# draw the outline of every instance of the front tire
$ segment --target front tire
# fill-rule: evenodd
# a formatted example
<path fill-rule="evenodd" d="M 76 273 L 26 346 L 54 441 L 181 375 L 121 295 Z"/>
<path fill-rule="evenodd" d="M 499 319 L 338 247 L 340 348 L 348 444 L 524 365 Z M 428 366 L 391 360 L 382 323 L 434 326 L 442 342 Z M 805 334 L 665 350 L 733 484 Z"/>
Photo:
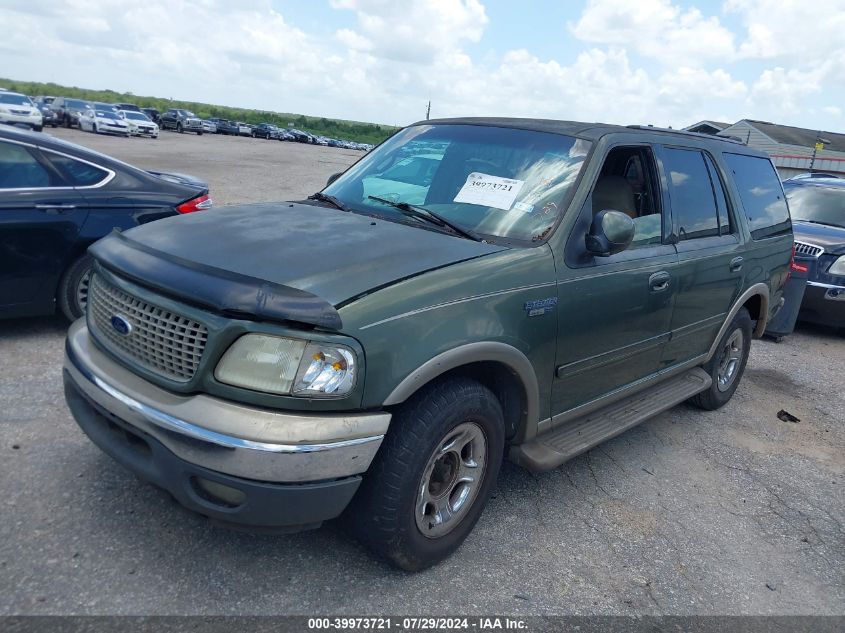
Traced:
<path fill-rule="evenodd" d="M 500 403 L 488 388 L 472 379 L 456 378 L 438 382 L 426 387 L 396 411 L 388 433 L 380 449 L 346 515 L 359 539 L 377 554 L 408 571 L 421 570 L 443 560 L 458 548 L 476 524 L 496 482 L 504 451 L 504 420 Z"/>
<path fill-rule="evenodd" d="M 70 321 L 74 321 L 83 315 L 87 304 L 92 262 L 92 257 L 84 255 L 71 264 L 65 272 L 59 284 L 57 295 L 57 302 L 61 311 Z"/>
<path fill-rule="evenodd" d="M 709 410 L 715 410 L 723 406 L 731 399 L 738 386 L 749 358 L 752 335 L 752 321 L 746 308 L 741 308 L 734 318 L 719 342 L 713 357 L 703 368 L 711 377 L 712 383 L 709 389 L 691 398 L 691 402 L 702 409 Z"/>
<path fill-rule="evenodd" d="M 181 123 L 178 123 L 176 127 L 176 129 L 177 133 L 182 134 L 183 132 L 183 128 Z"/>

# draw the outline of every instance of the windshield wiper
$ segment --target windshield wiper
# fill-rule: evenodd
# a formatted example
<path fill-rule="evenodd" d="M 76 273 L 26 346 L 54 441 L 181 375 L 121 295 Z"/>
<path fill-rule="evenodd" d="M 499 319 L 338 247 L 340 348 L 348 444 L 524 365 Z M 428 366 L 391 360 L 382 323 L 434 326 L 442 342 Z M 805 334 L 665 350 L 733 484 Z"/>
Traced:
<path fill-rule="evenodd" d="M 369 195 L 368 198 L 386 204 L 395 208 L 407 216 L 417 218 L 442 227 L 447 227 L 456 233 L 468 239 L 479 242 L 485 242 L 482 238 L 470 230 L 462 227 L 454 223 L 433 211 L 421 206 L 412 205 L 406 202 L 398 202 L 377 196 Z"/>
<path fill-rule="evenodd" d="M 345 211 L 349 210 L 345 204 L 335 197 L 331 195 L 325 194 L 321 192 L 317 192 L 307 197 L 310 200 L 315 200 L 331 204 L 340 210 Z"/>

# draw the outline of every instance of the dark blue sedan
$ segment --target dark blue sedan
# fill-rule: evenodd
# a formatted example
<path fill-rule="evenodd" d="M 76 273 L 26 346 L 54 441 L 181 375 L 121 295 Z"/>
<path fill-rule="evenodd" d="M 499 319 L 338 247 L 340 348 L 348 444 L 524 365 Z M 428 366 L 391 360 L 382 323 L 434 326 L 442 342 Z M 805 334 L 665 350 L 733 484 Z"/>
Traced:
<path fill-rule="evenodd" d="M 206 209 L 212 205 L 207 184 L 188 176 L 145 171 L 99 153 L 43 134 L 0 125 L 0 318 L 52 314 L 57 306 L 70 320 L 82 316 L 86 304 L 91 261 L 86 252 L 89 245 L 114 230 L 123 230 L 161 218 Z"/>
<path fill-rule="evenodd" d="M 793 221 L 796 261 L 808 266 L 808 280 L 798 319 L 836 327 L 845 328 L 845 179 L 815 177 L 791 179 L 783 183 Z"/>

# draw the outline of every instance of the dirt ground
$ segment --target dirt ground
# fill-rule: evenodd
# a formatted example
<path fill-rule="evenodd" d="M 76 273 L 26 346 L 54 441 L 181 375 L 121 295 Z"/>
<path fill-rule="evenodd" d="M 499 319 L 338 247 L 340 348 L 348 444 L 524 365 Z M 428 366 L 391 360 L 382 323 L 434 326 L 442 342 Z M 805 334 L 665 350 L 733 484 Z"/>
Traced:
<path fill-rule="evenodd" d="M 0 332 L 0 614 L 463 614 L 845 614 L 845 336 L 824 328 L 803 326 L 781 343 L 755 340 L 747 371 L 732 401 L 720 411 L 704 412 L 683 404 L 554 470 L 537 477 L 506 463 L 493 499 L 465 545 L 449 560 L 420 574 L 404 574 L 377 562 L 336 526 L 291 536 L 271 537 L 225 531 L 173 505 L 163 493 L 139 481 L 92 445 L 73 422 L 61 394 L 61 365 L 66 324 L 58 317 L 1 322 Z M 320 189 L 328 176 L 360 158 L 360 152 L 245 138 L 164 134 L 157 140 L 102 137 L 58 129 L 55 135 L 98 149 L 139 166 L 188 173 L 208 180 L 216 204 L 300 198 Z M 777 418 L 782 409 L 801 420 L 795 424 Z"/>

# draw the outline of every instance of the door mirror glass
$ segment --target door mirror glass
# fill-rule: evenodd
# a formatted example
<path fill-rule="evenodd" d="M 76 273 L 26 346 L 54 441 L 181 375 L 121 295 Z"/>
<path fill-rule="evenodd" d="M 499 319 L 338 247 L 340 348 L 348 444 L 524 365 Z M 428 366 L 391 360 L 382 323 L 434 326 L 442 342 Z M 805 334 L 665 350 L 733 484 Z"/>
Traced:
<path fill-rule="evenodd" d="M 619 211 L 605 209 L 595 215 L 590 229 L 585 239 L 587 250 L 596 256 L 607 257 L 625 250 L 632 242 L 635 231 L 634 221 L 626 214 Z"/>
<path fill-rule="evenodd" d="M 339 173 L 335 173 L 330 176 L 329 177 L 327 181 L 326 186 L 330 185 L 338 179 L 342 174 L 342 172 L 337 172 Z"/>

